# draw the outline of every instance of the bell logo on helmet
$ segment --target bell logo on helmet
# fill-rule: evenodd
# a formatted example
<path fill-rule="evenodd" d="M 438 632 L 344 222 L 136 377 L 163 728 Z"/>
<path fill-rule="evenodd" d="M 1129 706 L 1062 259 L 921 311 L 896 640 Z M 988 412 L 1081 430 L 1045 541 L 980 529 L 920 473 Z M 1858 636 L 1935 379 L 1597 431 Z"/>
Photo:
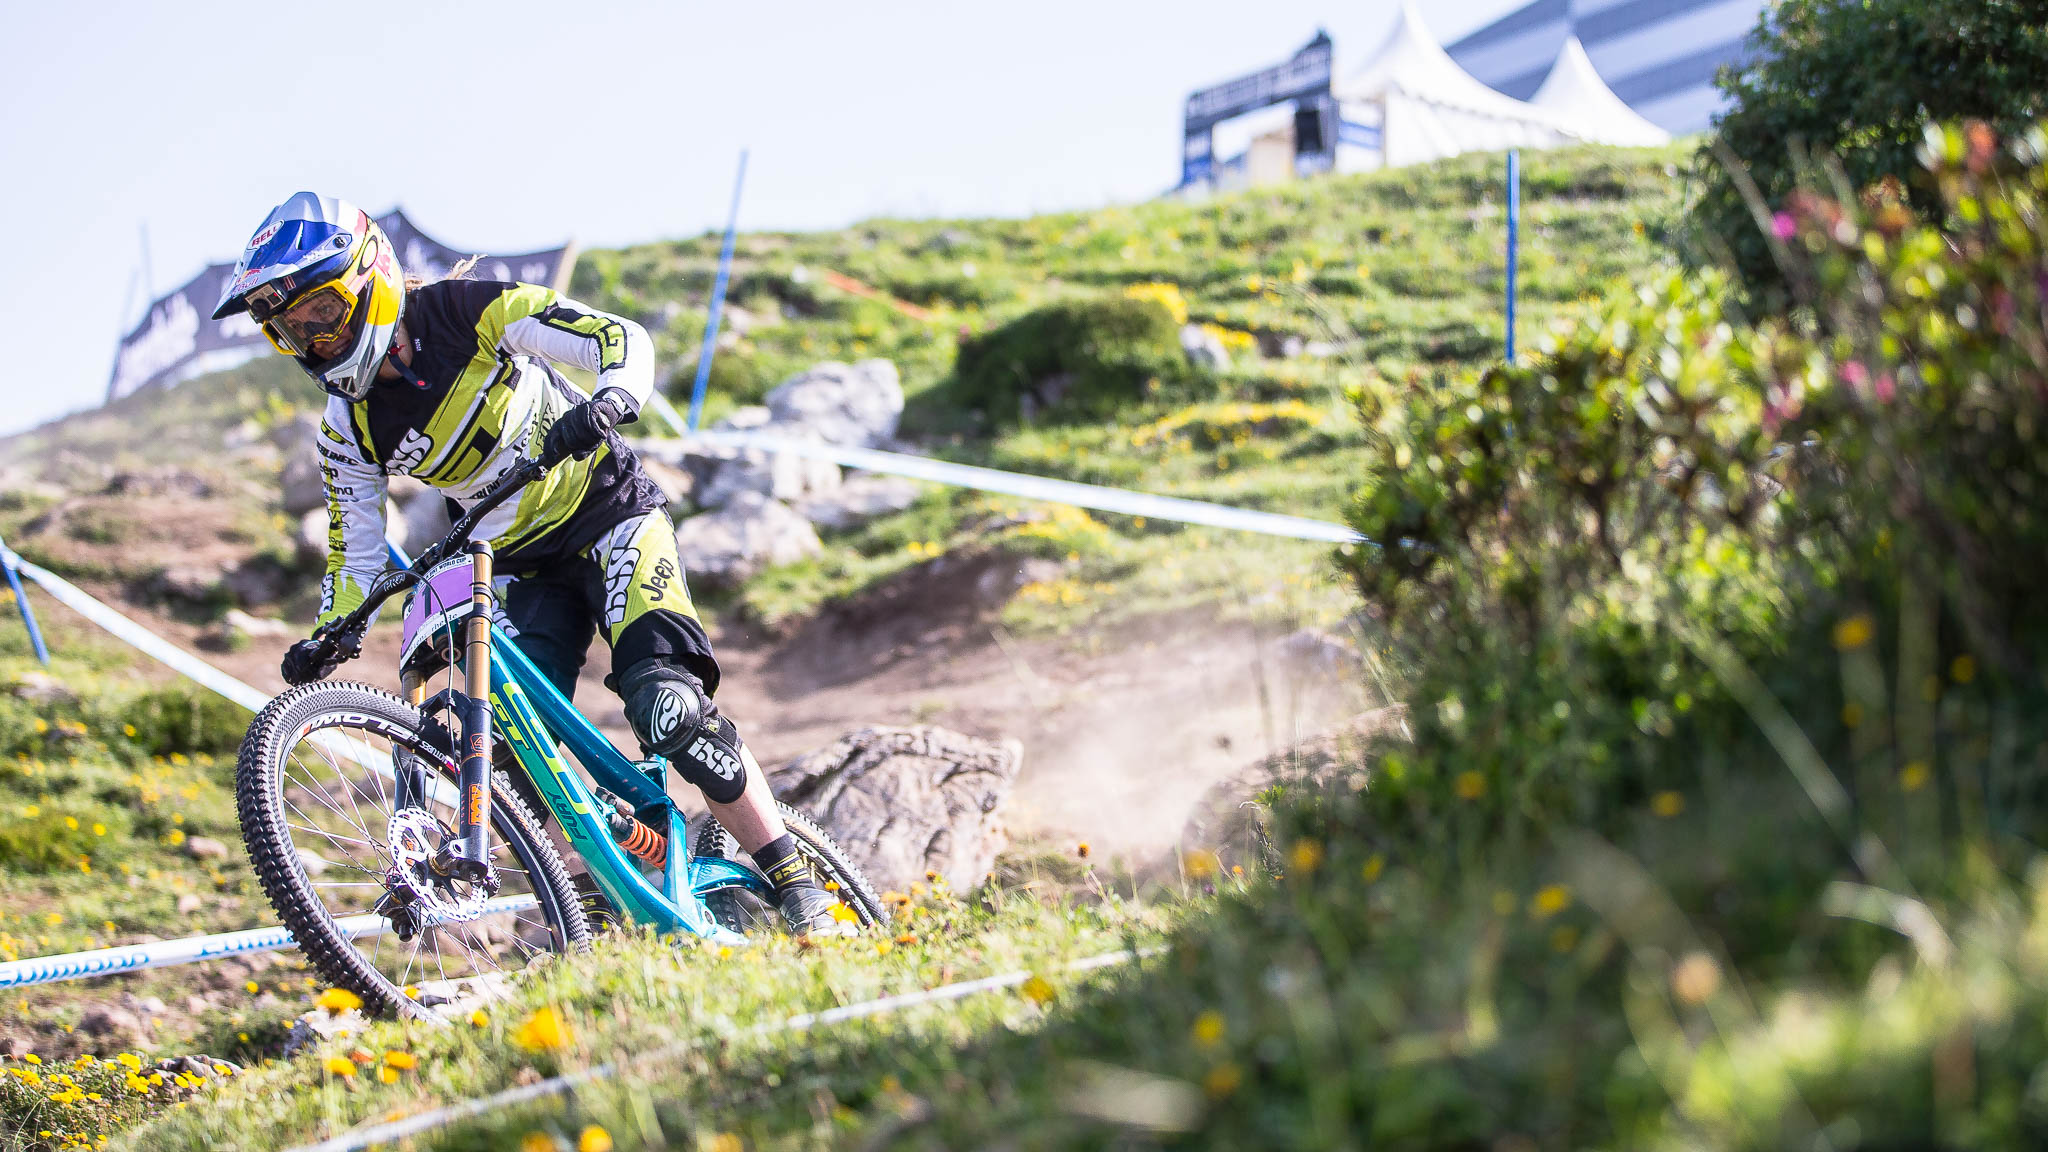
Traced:
<path fill-rule="evenodd" d="M 247 249 L 252 252 L 260 249 L 277 235 L 283 224 L 282 220 L 274 221 L 257 233 L 250 241 Z"/>

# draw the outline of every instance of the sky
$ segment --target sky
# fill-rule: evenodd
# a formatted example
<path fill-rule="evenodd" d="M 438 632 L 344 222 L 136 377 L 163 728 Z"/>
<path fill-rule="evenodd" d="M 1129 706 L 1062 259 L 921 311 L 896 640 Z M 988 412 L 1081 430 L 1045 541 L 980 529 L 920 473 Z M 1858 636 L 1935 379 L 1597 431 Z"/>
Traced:
<path fill-rule="evenodd" d="M 118 336 L 139 320 L 148 298 L 172 291 L 211 262 L 233 260 L 271 207 L 302 188 L 351 200 L 374 216 L 398 205 L 429 235 L 470 252 L 513 253 L 575 242 L 600 248 L 688 235 L 724 226 L 739 150 L 749 149 L 741 228 L 828 229 L 869 217 L 1017 215 L 1148 199 L 1178 180 L 1181 104 L 1189 91 L 1281 61 L 1324 27 L 1335 40 L 1339 76 L 1365 60 L 1394 24 L 1395 0 L 1335 4 L 1290 0 L 1123 2 L 780 4 L 621 3 L 503 0 L 487 3 L 4 3 L 0 74 L 0 215 L 12 222 L 0 266 L 0 314 L 11 316 L 17 366 L 0 377 L 0 436 L 102 401 Z M 1522 0 L 1431 0 L 1424 18 L 1445 43 L 1519 6 Z"/>

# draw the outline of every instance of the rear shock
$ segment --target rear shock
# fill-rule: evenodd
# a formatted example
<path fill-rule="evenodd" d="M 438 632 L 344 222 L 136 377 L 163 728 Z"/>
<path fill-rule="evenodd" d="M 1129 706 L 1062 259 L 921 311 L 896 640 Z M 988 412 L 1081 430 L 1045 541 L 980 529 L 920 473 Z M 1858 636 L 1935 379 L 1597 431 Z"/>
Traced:
<path fill-rule="evenodd" d="M 600 797 L 608 809 L 607 822 L 614 839 L 624 850 L 655 867 L 664 867 L 667 863 L 667 837 L 636 817 L 630 804 L 618 796 L 599 790 Z"/>

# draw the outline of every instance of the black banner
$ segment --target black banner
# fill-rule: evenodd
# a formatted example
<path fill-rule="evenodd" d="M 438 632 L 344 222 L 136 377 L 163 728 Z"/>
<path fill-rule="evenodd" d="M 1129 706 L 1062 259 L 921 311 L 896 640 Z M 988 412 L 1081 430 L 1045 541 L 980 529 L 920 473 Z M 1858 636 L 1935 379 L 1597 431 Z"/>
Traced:
<path fill-rule="evenodd" d="M 167 387 L 199 375 L 231 367 L 271 348 L 246 312 L 217 322 L 208 319 L 236 265 L 229 263 L 209 266 L 186 285 L 152 303 L 142 322 L 121 340 L 106 395 L 108 401 L 151 387 Z M 393 243 L 405 272 L 431 281 L 445 276 L 452 266 L 473 253 L 449 247 L 425 235 L 396 209 L 376 221 Z M 565 288 L 573 260 L 573 244 L 561 248 L 508 256 L 486 256 L 471 274 L 479 279 L 517 281 Z"/>

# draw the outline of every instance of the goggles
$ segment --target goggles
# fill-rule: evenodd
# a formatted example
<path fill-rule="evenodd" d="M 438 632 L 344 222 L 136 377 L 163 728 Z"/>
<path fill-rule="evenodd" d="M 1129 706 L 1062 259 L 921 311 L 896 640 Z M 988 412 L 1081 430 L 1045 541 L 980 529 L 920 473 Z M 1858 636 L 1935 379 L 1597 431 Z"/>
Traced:
<path fill-rule="evenodd" d="M 366 269 L 347 280 L 330 281 L 312 288 L 278 307 L 284 291 L 274 284 L 266 284 L 251 292 L 248 296 L 252 317 L 257 319 L 266 338 L 282 353 L 295 356 L 309 356 L 315 343 L 347 339 L 362 291 L 372 274 Z"/>

